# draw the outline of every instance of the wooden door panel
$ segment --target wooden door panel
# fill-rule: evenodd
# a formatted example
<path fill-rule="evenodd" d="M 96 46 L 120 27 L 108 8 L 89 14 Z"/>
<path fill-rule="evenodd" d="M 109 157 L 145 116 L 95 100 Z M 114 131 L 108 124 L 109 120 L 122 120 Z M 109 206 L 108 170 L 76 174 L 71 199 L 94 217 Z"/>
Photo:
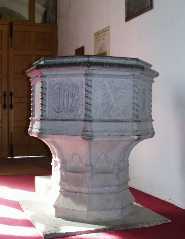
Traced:
<path fill-rule="evenodd" d="M 3 107 L 1 107 L 0 108 L 0 122 L 1 122 L 3 118 L 3 114 L 2 116 L 3 112 Z M 0 105 L 2 106 L 3 102 L 2 101 L 3 96 L 1 94 L 0 97 Z M 1 124 L 1 126 L 2 126 L 2 125 Z M 2 132 L 1 131 L 1 133 L 2 133 Z"/>
<path fill-rule="evenodd" d="M 12 136 L 13 144 L 16 145 L 21 145 L 22 143 L 22 141 L 24 141 L 24 145 L 28 145 L 29 137 L 27 133 L 27 131 L 24 127 L 24 129 L 21 127 L 17 126 L 15 130 L 14 129 L 14 134 Z"/>
<path fill-rule="evenodd" d="M 27 102 L 18 102 L 18 99 L 15 103 L 15 100 L 13 104 L 14 106 L 13 105 L 14 109 L 13 107 L 14 115 L 14 125 L 21 127 L 21 126 L 23 127 L 27 126 L 26 120 L 27 122 L 29 115 L 26 114 L 26 113 L 28 110 L 28 106 Z M 24 111 L 24 115 L 23 113 Z"/>
<path fill-rule="evenodd" d="M 37 50 L 49 50 L 53 48 L 53 43 L 54 45 L 53 39 L 50 32 L 36 32 L 35 36 L 34 37 L 34 48 Z"/>
<path fill-rule="evenodd" d="M 3 55 L 1 49 L 0 52 L 0 74 L 4 73 L 2 72 L 3 68 L 3 59 L 2 61 Z"/>
<path fill-rule="evenodd" d="M 46 155 L 46 151 L 48 155 L 50 152 L 49 153 L 49 149 L 45 144 L 44 145 L 42 141 L 37 139 L 33 137 L 30 137 L 29 140 L 29 155 L 38 155 L 36 156 L 42 155 Z"/>
<path fill-rule="evenodd" d="M 14 34 L 13 43 L 12 41 L 13 45 L 13 48 L 17 50 L 17 51 L 21 51 L 22 53 L 22 51 L 32 49 L 31 42 L 32 44 L 32 38 L 31 40 L 32 35 L 30 31 L 15 31 Z"/>
<path fill-rule="evenodd" d="M 27 52 L 31 52 L 33 56 L 38 52 L 42 52 L 41 56 L 45 56 L 45 55 L 43 51 L 47 51 L 49 55 L 55 55 L 57 52 L 57 27 L 56 25 L 46 24 L 33 24 L 29 23 L 25 24 L 17 23 L 18 24 L 14 24 L 13 31 L 14 36 L 12 44 L 12 47 L 16 50 L 22 52 L 26 51 Z"/>
<path fill-rule="evenodd" d="M 0 159 L 1 159 L 5 158 L 6 152 L 6 150 L 4 148 L 4 141 L 3 143 L 4 139 L 4 134 L 2 126 L 0 128 L 0 148 L 1 146 L 0 151 L 0 157 L 1 155 Z"/>
<path fill-rule="evenodd" d="M 29 92 L 29 91 L 24 90 L 24 91 L 21 89 L 28 89 L 30 88 L 30 84 L 27 78 L 25 77 L 23 77 L 15 75 L 14 79 L 14 83 L 15 83 L 12 88 L 14 93 L 14 97 L 19 99 L 24 98 L 22 99 L 26 99 Z"/>
<path fill-rule="evenodd" d="M 17 74 L 21 75 L 21 77 L 25 77 L 25 71 L 30 67 L 31 67 L 33 59 L 32 55 L 28 55 L 16 54 L 16 53 L 15 51 L 12 57 L 13 57 L 12 61 L 13 60 L 14 69 L 13 70 L 14 72 L 12 73 Z"/>
<path fill-rule="evenodd" d="M 26 76 L 25 72 L 39 56 L 50 56 L 56 54 L 57 47 L 56 36 L 56 26 L 52 27 L 48 25 L 40 24 L 17 24 L 19 23 L 13 25 L 13 32 L 12 47 L 9 54 L 10 62 L 11 66 L 10 70 L 9 83 L 10 92 L 13 92 L 13 108 L 10 112 L 10 133 L 12 140 L 13 150 L 14 156 L 29 155 L 48 155 L 49 150 L 43 142 L 39 140 L 28 135 L 29 120 L 30 114 L 30 97 L 31 99 L 30 90 L 30 85 L 29 81 Z"/>
<path fill-rule="evenodd" d="M 8 136 L 7 138 L 8 132 L 8 109 L 5 100 L 7 100 L 6 96 L 7 96 L 7 65 L 8 45 L 8 23 L 2 23 L 4 24 L 0 24 L 0 159 L 5 157 L 7 155 L 8 149 Z"/>
<path fill-rule="evenodd" d="M 9 136 L 13 138 L 11 139 L 12 145 L 12 150 L 13 156 L 27 156 L 30 154 L 28 153 L 29 147 L 29 137 L 26 131 L 26 127 L 19 127 L 17 124 L 16 127 L 13 132 L 12 137 L 11 135 Z M 23 142 L 25 143 L 22 143 Z"/>
<path fill-rule="evenodd" d="M 4 41 L 8 40 L 8 24 L 1 24 L 0 27 L 0 48 L 1 54 L 9 49 L 6 48 L 8 47 L 7 42 Z"/>
<path fill-rule="evenodd" d="M 4 151 L 3 153 L 4 149 L 3 140 L 4 136 L 3 125 L 3 110 L 4 112 L 3 107 L 3 86 L 2 77 L 0 77 L 0 157 L 3 157 Z M 1 73 L 0 73 L 1 75 L 3 74 Z"/>

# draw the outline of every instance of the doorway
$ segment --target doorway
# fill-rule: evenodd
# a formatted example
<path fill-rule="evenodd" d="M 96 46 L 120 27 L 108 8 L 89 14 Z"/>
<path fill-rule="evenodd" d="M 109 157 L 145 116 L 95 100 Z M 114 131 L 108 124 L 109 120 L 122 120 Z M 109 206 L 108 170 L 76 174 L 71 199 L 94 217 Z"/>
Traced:
<path fill-rule="evenodd" d="M 30 94 L 31 96 L 30 88 L 30 84 L 25 72 L 32 64 L 35 61 L 41 57 L 48 56 L 54 56 L 57 52 L 57 28 L 56 24 L 49 24 L 33 23 L 28 21 L 12 22 L 0 21 L 0 158 L 9 158 L 33 156 L 34 157 L 40 156 L 41 157 L 50 155 L 49 150 L 45 144 L 39 140 L 28 135 L 29 120 L 30 114 Z"/>

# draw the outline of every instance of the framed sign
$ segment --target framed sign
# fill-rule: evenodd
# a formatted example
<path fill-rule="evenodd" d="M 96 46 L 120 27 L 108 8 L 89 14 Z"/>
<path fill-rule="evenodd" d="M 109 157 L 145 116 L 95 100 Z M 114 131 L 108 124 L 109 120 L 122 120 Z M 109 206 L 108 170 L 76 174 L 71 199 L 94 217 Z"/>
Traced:
<path fill-rule="evenodd" d="M 108 26 L 94 33 L 94 53 L 95 55 L 106 56 L 110 55 L 110 27 Z"/>
<path fill-rule="evenodd" d="M 153 0 L 125 0 L 125 21 L 128 21 L 148 11 L 152 9 L 153 9 Z"/>

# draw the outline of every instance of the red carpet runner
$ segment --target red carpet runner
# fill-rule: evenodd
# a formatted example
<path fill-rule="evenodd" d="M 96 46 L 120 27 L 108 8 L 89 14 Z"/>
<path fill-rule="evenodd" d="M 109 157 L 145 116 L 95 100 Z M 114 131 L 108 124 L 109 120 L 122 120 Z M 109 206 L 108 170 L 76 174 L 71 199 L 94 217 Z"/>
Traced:
<path fill-rule="evenodd" d="M 21 198 L 25 197 L 29 197 L 29 192 L 34 192 L 34 177 L 30 176 L 0 176 L 0 239 L 42 239 L 42 236 L 38 233 L 24 213 L 21 208 L 18 202 Z M 181 209 L 161 200 L 157 199 L 146 194 L 133 189 L 131 190 L 135 197 L 137 202 L 143 205 L 172 220 L 172 223 L 165 224 L 158 226 L 145 229 L 141 229 L 125 231 L 112 231 L 104 233 L 95 233 L 77 236 L 65 237 L 65 239 L 177 239 L 185 239 L 185 210 Z"/>

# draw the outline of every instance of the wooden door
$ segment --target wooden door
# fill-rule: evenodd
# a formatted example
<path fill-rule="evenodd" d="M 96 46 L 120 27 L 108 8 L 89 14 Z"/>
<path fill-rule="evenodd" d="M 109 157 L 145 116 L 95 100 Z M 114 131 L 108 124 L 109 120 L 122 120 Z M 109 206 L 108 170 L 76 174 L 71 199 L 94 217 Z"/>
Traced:
<path fill-rule="evenodd" d="M 56 55 L 57 47 L 57 30 L 55 25 L 38 24 L 28 23 L 13 23 L 11 32 L 12 34 L 11 39 L 11 43 L 9 51 L 9 109 L 9 128 L 10 150 L 10 156 L 21 156 L 48 155 L 49 150 L 43 142 L 39 140 L 28 135 L 28 131 L 30 112 L 30 84 L 25 72 L 32 64 L 36 60 L 41 57 L 45 56 L 49 56 Z"/>
<path fill-rule="evenodd" d="M 8 46 L 8 32 L 9 27 L 8 23 L 4 22 L 3 24 L 3 21 L 0 25 L 0 159 L 5 157 L 7 155 L 8 151 L 8 100 L 7 95 L 8 97 L 7 89 L 8 85 L 7 78 L 7 66 Z"/>

